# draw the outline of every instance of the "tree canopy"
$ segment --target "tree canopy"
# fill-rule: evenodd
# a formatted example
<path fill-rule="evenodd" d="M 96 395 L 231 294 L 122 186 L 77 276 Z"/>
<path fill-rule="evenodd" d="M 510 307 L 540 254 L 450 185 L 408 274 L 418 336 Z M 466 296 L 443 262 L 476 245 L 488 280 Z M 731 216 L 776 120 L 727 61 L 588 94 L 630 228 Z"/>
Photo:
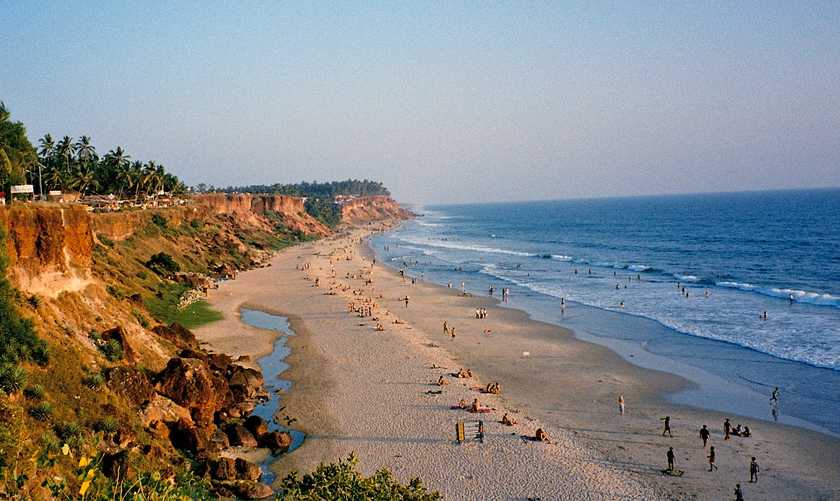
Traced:
<path fill-rule="evenodd" d="M 343 181 L 321 182 L 303 182 L 292 184 L 253 185 L 236 187 L 229 187 L 219 190 L 224 192 L 261 193 L 270 193 L 319 198 L 333 198 L 338 195 L 370 196 L 375 195 L 390 195 L 389 191 L 381 182 L 369 180 L 348 179 Z"/>
<path fill-rule="evenodd" d="M 11 114 L 4 103 L 0 100 L 0 191 L 7 191 L 8 186 L 12 184 L 19 184 L 25 181 L 25 173 L 37 164 L 38 158 L 35 149 L 28 139 L 25 126 L 21 122 L 11 121 Z"/>

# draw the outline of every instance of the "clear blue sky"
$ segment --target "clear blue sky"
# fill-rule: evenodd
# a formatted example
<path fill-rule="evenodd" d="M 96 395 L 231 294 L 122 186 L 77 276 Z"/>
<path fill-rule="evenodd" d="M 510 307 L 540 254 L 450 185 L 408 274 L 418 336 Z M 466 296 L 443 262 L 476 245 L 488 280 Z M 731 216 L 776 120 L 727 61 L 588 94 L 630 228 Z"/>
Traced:
<path fill-rule="evenodd" d="M 54 136 L 90 134 L 101 153 L 121 144 L 137 159 L 157 159 L 189 183 L 207 182 L 219 185 L 365 177 L 383 180 L 401 200 L 425 202 L 482 201 L 840 185 L 840 2 L 508 2 L 161 2 L 42 2 L 2 1 L 0 98 L 27 127 L 33 140 L 50 131 Z"/>

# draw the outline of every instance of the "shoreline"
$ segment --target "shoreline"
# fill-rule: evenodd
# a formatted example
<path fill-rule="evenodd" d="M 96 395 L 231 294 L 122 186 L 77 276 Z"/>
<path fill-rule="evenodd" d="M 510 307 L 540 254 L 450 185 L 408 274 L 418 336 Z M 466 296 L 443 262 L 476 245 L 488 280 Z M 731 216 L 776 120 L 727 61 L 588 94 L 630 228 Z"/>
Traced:
<path fill-rule="evenodd" d="M 302 279 L 294 264 L 307 260 L 325 262 L 327 252 L 349 247 L 346 234 L 328 239 L 285 250 L 273 259 L 269 272 L 273 280 L 258 280 L 260 287 L 236 286 L 239 305 L 288 317 L 296 336 L 290 337 L 289 366 L 283 377 L 293 381 L 293 390 L 282 399 L 308 438 L 294 453 L 279 457 L 273 468 L 279 475 L 292 469 L 307 471 L 322 461 L 333 461 L 356 449 L 362 471 L 369 473 L 378 466 L 389 466 L 403 481 L 416 475 L 449 498 L 467 498 L 475 494 L 501 499 L 534 495 L 550 496 L 549 489 L 564 489 L 553 476 L 565 470 L 580 475 L 568 481 L 579 493 L 603 484 L 614 486 L 611 496 L 624 489 L 646 498 L 698 496 L 702 498 L 729 496 L 736 480 L 745 485 L 744 466 L 725 459 L 727 446 L 758 456 L 768 480 L 750 491 L 750 497 L 781 498 L 808 493 L 830 497 L 839 493 L 828 479 L 840 470 L 830 454 L 835 443 L 823 444 L 824 434 L 764 423 L 752 426 L 755 438 L 730 441 L 719 451 L 721 468 L 714 481 L 706 478 L 702 447 L 698 452 L 692 422 L 708 422 L 714 442 L 719 439 L 720 413 L 671 404 L 660 395 L 688 384 L 677 376 L 636 367 L 606 347 L 578 339 L 570 330 L 533 319 L 526 312 L 489 303 L 482 297 L 463 298 L 444 287 L 421 282 L 414 286 L 402 284 L 395 272 L 378 263 L 372 270 L 373 280 L 383 313 L 397 315 L 407 322 L 403 328 L 386 327 L 388 336 L 373 334 L 370 320 L 348 315 L 344 296 L 327 296 Z M 451 477 L 453 464 L 468 469 L 479 459 L 458 457 L 465 449 L 452 447 L 449 426 L 458 418 L 469 417 L 429 401 L 451 404 L 456 394 L 475 395 L 468 387 L 445 386 L 446 399 L 422 396 L 431 372 L 425 362 L 441 357 L 448 365 L 471 367 L 483 384 L 498 379 L 505 391 L 493 406 L 519 410 L 517 434 L 531 433 L 538 422 L 571 453 L 560 459 L 549 447 L 535 453 L 533 445 L 519 446 L 494 430 L 492 442 L 477 449 L 499 448 L 488 468 L 499 477 L 479 484 L 465 477 L 457 481 Z M 408 372 L 427 381 L 379 386 L 377 380 L 388 376 L 366 373 L 353 358 L 334 354 L 335 349 L 353 350 L 355 344 L 381 349 L 388 346 L 415 365 L 411 370 L 382 356 L 370 361 L 387 369 Z M 348 261 L 335 262 L 339 278 L 345 269 L 356 271 L 365 266 L 363 232 L 351 233 L 352 247 Z M 487 339 L 470 328 L 469 309 L 479 302 L 487 305 L 494 333 Z M 657 471 L 664 467 L 664 448 L 672 442 L 687 475 L 679 479 L 666 478 Z M 452 314 L 458 310 L 459 337 L 450 343 L 439 334 L 438 314 Z M 659 413 L 679 414 L 674 429 L 681 438 L 658 439 Z M 404 439 L 405 429 L 419 426 L 408 415 L 437 423 L 413 441 Z M 617 422 L 616 388 L 621 388 L 628 400 L 628 416 Z M 378 441 L 351 432 L 377 425 L 390 430 Z M 406 449 L 431 449 L 433 457 L 405 459 Z M 521 346 L 533 347 L 526 367 L 515 354 Z M 402 311 L 398 299 L 410 286 L 411 307 Z M 828 465 L 815 460 L 821 451 L 828 452 Z M 774 464 L 773 455 L 787 458 L 782 466 Z M 525 482 L 515 494 L 509 484 Z M 336 278 L 362 290 L 361 283 Z M 520 466 L 522 453 L 529 454 L 529 462 Z M 552 472 L 550 481 L 535 472 Z M 237 334 L 240 343 L 252 336 Z M 560 400 L 548 390 L 564 393 Z M 810 467 L 816 468 L 817 474 L 804 473 Z M 401 409 L 401 401 L 414 409 Z M 250 278 L 244 273 L 235 282 Z M 375 393 L 368 401 L 363 393 Z M 794 452 L 781 448 L 786 443 Z M 559 362 L 566 367 L 558 373 Z"/>

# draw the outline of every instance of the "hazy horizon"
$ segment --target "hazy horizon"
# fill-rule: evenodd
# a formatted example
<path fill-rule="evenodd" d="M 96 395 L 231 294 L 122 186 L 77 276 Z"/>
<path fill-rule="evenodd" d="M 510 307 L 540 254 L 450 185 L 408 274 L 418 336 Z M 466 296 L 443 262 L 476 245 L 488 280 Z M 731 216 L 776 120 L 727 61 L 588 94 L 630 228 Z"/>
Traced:
<path fill-rule="evenodd" d="M 840 3 L 709 2 L 697 5 L 554 3 L 402 3 L 385 6 L 343 3 L 225 5 L 212 3 L 113 5 L 20 2 L 3 6 L 7 25 L 0 46 L 6 65 L 0 77 L 0 98 L 27 128 L 33 144 L 45 133 L 91 136 L 101 155 L 120 144 L 135 158 L 158 160 L 189 184 L 202 182 L 219 186 L 357 178 L 381 180 L 401 202 L 433 204 L 839 187 L 840 178 Z"/>

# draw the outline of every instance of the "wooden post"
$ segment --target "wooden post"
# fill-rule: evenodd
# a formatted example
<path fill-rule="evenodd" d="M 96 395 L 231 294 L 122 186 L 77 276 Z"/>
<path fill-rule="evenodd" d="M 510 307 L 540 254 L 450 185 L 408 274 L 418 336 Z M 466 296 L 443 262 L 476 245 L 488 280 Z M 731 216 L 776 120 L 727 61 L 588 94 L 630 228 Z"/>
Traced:
<path fill-rule="evenodd" d="M 456 435 L 457 441 L 462 444 L 465 440 L 465 433 L 464 424 L 461 420 L 456 423 Z"/>

